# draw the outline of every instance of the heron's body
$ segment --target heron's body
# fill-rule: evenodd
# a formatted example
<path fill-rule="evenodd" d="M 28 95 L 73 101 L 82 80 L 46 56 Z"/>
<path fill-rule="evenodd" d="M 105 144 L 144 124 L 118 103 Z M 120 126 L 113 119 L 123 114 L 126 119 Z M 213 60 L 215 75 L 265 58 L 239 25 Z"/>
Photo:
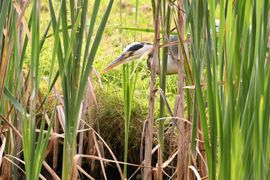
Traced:
<path fill-rule="evenodd" d="M 167 74 L 169 75 L 173 74 L 177 74 L 178 70 L 176 69 L 178 69 L 177 62 L 176 57 L 177 59 L 177 55 L 176 53 L 175 60 L 172 56 L 168 55 L 167 70 Z M 157 66 L 156 70 L 157 74 L 161 73 L 159 72 L 160 68 L 159 69 L 159 65 L 157 62 Z"/>
<path fill-rule="evenodd" d="M 178 69 L 177 62 L 176 57 L 177 59 L 177 54 L 172 56 L 172 55 L 169 54 L 167 60 L 167 75 L 176 74 L 177 74 L 178 71 L 176 70 Z M 149 69 L 151 69 L 152 58 L 148 58 L 147 63 L 148 70 Z M 159 62 L 157 62 L 156 65 L 156 73 L 159 74 L 160 74 Z M 160 63 L 162 63 L 161 60 Z"/>
<path fill-rule="evenodd" d="M 136 42 L 131 44 L 126 47 L 121 55 L 114 61 L 107 66 L 104 70 L 106 72 L 111 70 L 121 64 L 131 62 L 129 61 L 135 60 L 141 58 L 144 54 L 148 55 L 147 65 L 150 70 L 151 67 L 152 59 L 153 45 L 149 43 L 141 42 Z M 168 49 L 167 69 L 167 74 L 177 74 L 177 63 L 178 49 L 177 45 L 170 45 Z M 156 73 L 159 74 L 160 72 L 159 64 L 162 63 L 162 61 L 156 63 Z M 171 43 L 173 41 L 177 41 L 177 36 L 171 36 L 170 39 Z"/>

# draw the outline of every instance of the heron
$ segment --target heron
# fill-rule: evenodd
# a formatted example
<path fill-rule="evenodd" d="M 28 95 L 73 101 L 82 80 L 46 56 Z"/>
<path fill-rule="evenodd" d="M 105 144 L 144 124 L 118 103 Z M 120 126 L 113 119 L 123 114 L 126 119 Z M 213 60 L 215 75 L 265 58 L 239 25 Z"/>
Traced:
<path fill-rule="evenodd" d="M 148 56 L 147 61 L 147 66 L 149 70 L 151 67 L 152 60 L 153 54 L 153 46 L 151 43 L 145 42 L 135 42 L 130 44 L 123 50 L 123 51 L 121 55 L 115 60 L 108 65 L 103 71 L 104 72 L 108 72 L 114 69 L 120 65 L 123 64 L 128 63 L 137 59 L 139 59 L 143 56 L 146 55 Z M 178 50 L 178 46 L 175 44 L 170 44 L 169 46 L 167 64 L 167 75 L 176 74 L 177 74 L 177 62 Z M 177 36 L 170 36 L 170 42 L 177 42 L 178 38 Z M 160 75 L 160 72 L 159 63 L 156 63 L 156 73 Z"/>
<path fill-rule="evenodd" d="M 151 43 L 143 42 L 135 42 L 133 43 L 132 43 L 127 46 L 119 57 L 108 65 L 103 71 L 104 72 L 108 72 L 112 70 L 118 66 L 122 64 L 128 63 L 134 60 L 139 59 L 144 55 L 148 55 L 147 62 L 147 66 L 150 70 L 152 61 L 153 53 L 153 46 Z M 177 44 L 171 42 L 177 42 L 178 40 L 178 36 L 174 35 L 170 35 L 169 39 L 170 41 L 167 63 L 167 75 L 176 74 L 178 73 L 177 62 L 178 51 L 178 47 Z M 219 33 L 220 22 L 218 18 L 215 21 L 216 29 L 216 33 Z M 156 63 L 156 73 L 160 75 L 160 71 L 159 64 L 161 63 Z"/>

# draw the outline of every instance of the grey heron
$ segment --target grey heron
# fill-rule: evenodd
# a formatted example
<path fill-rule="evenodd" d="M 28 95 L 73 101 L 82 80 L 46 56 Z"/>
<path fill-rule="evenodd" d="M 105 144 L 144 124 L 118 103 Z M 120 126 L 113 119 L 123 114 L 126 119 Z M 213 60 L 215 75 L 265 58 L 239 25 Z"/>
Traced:
<path fill-rule="evenodd" d="M 140 58 L 145 54 L 148 55 L 147 64 L 148 68 L 152 67 L 151 66 L 152 58 L 153 45 L 149 43 L 141 42 L 136 42 L 127 46 L 119 57 L 108 65 L 104 70 L 104 72 L 107 72 L 122 64 L 127 63 Z M 177 65 L 178 47 L 177 45 L 173 43 L 173 44 L 169 45 L 168 57 L 167 66 L 167 74 L 177 74 Z M 219 19 L 215 19 L 216 29 L 216 33 L 220 32 L 219 31 L 220 22 Z M 179 38 L 175 35 L 171 35 L 170 38 L 170 42 L 177 42 Z M 159 74 L 160 72 L 159 63 L 156 63 L 156 73 Z"/>
<path fill-rule="evenodd" d="M 108 65 L 104 70 L 104 72 L 107 72 L 112 70 L 116 67 L 122 64 L 128 63 L 132 61 L 140 58 L 144 55 L 148 55 L 147 61 L 147 65 L 150 70 L 152 59 L 153 45 L 149 43 L 145 42 L 135 42 L 133 43 L 132 43 L 127 46 L 119 57 Z M 177 58 L 176 58 L 178 54 L 178 46 L 174 44 L 173 45 L 169 45 L 168 57 L 167 64 L 167 74 L 177 74 Z M 178 40 L 177 36 L 170 36 L 170 42 L 175 42 Z M 159 74 L 159 63 L 156 63 L 156 73 Z"/>

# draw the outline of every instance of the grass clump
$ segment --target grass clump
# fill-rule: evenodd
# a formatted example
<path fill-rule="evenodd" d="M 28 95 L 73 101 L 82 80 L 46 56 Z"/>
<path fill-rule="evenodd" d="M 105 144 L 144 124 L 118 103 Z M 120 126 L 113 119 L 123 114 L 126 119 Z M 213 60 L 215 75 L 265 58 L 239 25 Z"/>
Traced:
<path fill-rule="evenodd" d="M 97 97 L 99 97 L 98 104 L 94 112 L 94 126 L 98 128 L 100 134 L 113 151 L 119 160 L 123 160 L 124 144 L 124 129 L 123 102 L 120 94 L 113 95 L 113 93 L 107 93 L 102 92 L 97 94 Z M 147 114 L 147 106 L 140 104 L 140 102 L 135 99 L 134 102 L 134 107 L 131 112 L 131 125 L 129 131 L 130 131 L 129 144 L 128 162 L 138 163 L 138 156 L 134 155 L 139 154 L 141 135 L 143 124 Z M 105 152 L 105 156 L 108 158 L 109 154 Z"/>

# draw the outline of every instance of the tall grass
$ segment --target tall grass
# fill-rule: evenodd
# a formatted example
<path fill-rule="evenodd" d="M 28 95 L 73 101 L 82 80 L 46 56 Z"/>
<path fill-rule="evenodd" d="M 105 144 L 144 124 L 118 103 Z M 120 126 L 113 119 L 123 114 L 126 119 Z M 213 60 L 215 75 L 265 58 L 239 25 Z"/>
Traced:
<path fill-rule="evenodd" d="M 100 1 L 95 1 L 90 21 L 90 26 L 86 28 L 86 23 L 89 5 L 88 0 L 72 1 L 61 1 L 59 11 L 59 15 L 55 15 L 55 9 L 51 0 L 47 1 L 50 8 L 51 17 L 50 22 L 44 32 L 44 36 L 40 37 L 40 8 L 41 4 L 40 0 L 29 1 L 25 3 L 20 1 L 11 1 L 7 0 L 0 3 L 0 58 L 0 78 L 0 108 L 1 120 L 8 124 L 11 131 L 7 131 L 8 143 L 6 152 L 13 160 L 6 158 L 10 162 L 14 163 L 14 178 L 18 177 L 17 172 L 18 168 L 22 170 L 18 165 L 17 161 L 25 163 L 25 173 L 27 179 L 32 179 L 45 178 L 40 174 L 42 163 L 56 177 L 55 173 L 51 171 L 50 167 L 44 162 L 45 154 L 49 140 L 53 137 L 51 133 L 54 119 L 54 110 L 49 119 L 47 113 L 42 106 L 47 102 L 47 98 L 58 77 L 60 77 L 64 98 L 65 119 L 63 164 L 62 179 L 71 179 L 73 170 L 73 160 L 76 153 L 76 139 L 79 120 L 78 119 L 85 88 L 100 41 L 114 1 L 110 0 L 104 13 L 103 17 L 93 40 L 94 29 L 99 8 Z M 51 24 L 53 28 L 54 48 L 52 55 L 52 64 L 49 77 L 49 85 L 48 92 L 45 98 L 41 104 L 39 99 L 41 79 L 40 58 L 41 50 L 45 41 L 47 40 L 46 36 L 50 29 Z M 26 76 L 24 76 L 23 67 L 25 64 L 27 49 L 30 49 L 30 58 L 29 69 L 26 70 Z M 54 73 L 54 62 L 57 57 L 58 63 L 59 71 Z M 25 12 L 31 12 L 28 27 L 27 25 Z M 11 172 L 11 166 L 5 165 L 6 169 Z M 19 154 L 22 149 L 24 162 Z M 23 147 L 18 146 L 22 138 Z M 39 113 L 43 114 L 40 122 Z M 12 134 L 16 133 L 15 140 Z M 3 177 L 10 177 L 10 174 Z M 22 135 L 19 134 L 22 129 Z M 70 7 L 66 8 L 69 3 Z M 68 20 L 70 15 L 70 23 Z M 84 36 L 86 32 L 86 39 Z"/>
<path fill-rule="evenodd" d="M 170 42 L 171 14 L 171 9 L 170 5 L 167 1 L 163 0 L 162 2 L 161 0 L 161 23 L 162 39 L 162 43 L 165 44 L 169 44 Z M 163 91 L 165 96 L 166 94 L 166 85 L 167 65 L 169 49 L 168 47 L 164 47 L 162 50 L 162 56 L 159 60 L 160 74 L 159 81 L 160 79 L 160 87 Z M 164 148 L 164 121 L 160 121 L 159 124 L 159 139 L 161 147 L 161 154 L 163 154 Z M 165 117 L 165 104 L 160 94 L 160 118 Z"/>
<path fill-rule="evenodd" d="M 10 76 L 8 71 L 9 67 L 10 61 L 12 61 L 10 56 L 13 46 L 12 40 L 14 40 L 15 31 L 16 27 L 14 27 L 14 21 L 16 21 L 16 19 L 14 16 L 14 11 L 12 11 L 11 6 L 10 8 L 11 2 L 9 1 L 3 1 L 5 2 L 1 2 L 0 7 L 0 39 L 0 114 L 3 115 L 7 110 L 7 100 L 4 95 L 5 89 L 5 85 L 9 80 L 9 76 L 12 77 L 13 73 L 10 73 Z M 6 147 L 6 152 L 11 153 L 12 144 L 11 146 L 11 140 L 8 139 L 9 135 L 7 134 L 1 134 L 1 137 L 6 137 L 7 139 L 6 143 L 5 145 L 2 141 L 2 147 Z M 7 170 L 5 174 L 12 174 L 11 170 Z M 3 126 L 4 122 L 2 122 L 4 118 L 1 118 L 1 126 Z M 1 156 L 1 161 L 3 164 L 2 158 Z M 17 140 L 17 137 L 13 138 Z M 5 34 L 1 32 L 4 32 L 5 29 Z"/>
<path fill-rule="evenodd" d="M 124 131 L 125 135 L 124 146 L 124 175 L 126 179 L 127 177 L 127 170 L 128 156 L 129 146 L 128 148 L 129 140 L 129 132 L 130 126 L 131 114 L 134 103 L 134 94 L 137 81 L 138 73 L 138 72 L 133 61 L 131 64 L 124 64 L 123 67 L 123 81 L 122 85 L 123 89 L 124 112 L 124 124 L 125 129 Z M 134 23 L 135 27 L 137 27 L 138 15 L 139 1 L 137 0 L 135 2 L 135 10 Z M 122 17 L 123 12 L 122 8 L 123 2 L 120 0 L 119 2 L 119 6 L 120 12 L 119 10 L 120 20 L 120 27 L 123 27 L 123 15 Z M 134 41 L 136 41 L 136 30 L 134 33 Z M 120 33 L 122 33 L 122 31 L 120 28 Z"/>
<path fill-rule="evenodd" d="M 159 180 L 164 177 L 183 179 L 270 179 L 269 163 L 270 151 L 269 130 L 270 110 L 270 60 L 268 43 L 270 28 L 269 16 L 270 10 L 270 2 L 266 0 L 222 0 L 218 1 L 188 0 L 169 1 L 161 0 L 156 1 L 152 0 L 154 29 L 144 29 L 137 26 L 138 18 L 141 12 L 137 11 L 140 1 L 136 0 L 135 27 L 128 29 L 155 32 L 153 60 L 150 85 L 149 109 L 146 126 L 145 141 L 144 170 L 143 179 L 152 179 L 153 171 Z M 99 0 L 93 1 L 92 14 L 88 15 L 89 0 L 70 1 L 62 0 L 57 8 L 52 0 L 47 1 L 51 17 L 45 30 L 40 28 L 41 17 L 40 0 L 29 1 L 25 4 L 20 1 L 0 0 L 0 109 L 1 131 L 0 163 L 2 172 L 1 178 L 21 178 L 21 172 L 25 173 L 27 179 L 46 179 L 41 175 L 42 165 L 56 179 L 60 179 L 44 159 L 53 146 L 58 146 L 57 138 L 64 138 L 62 170 L 62 179 L 77 179 L 77 170 L 90 177 L 77 163 L 79 157 L 117 163 L 121 177 L 122 175 L 119 162 L 102 158 L 96 139 L 95 146 L 99 152 L 98 158 L 94 155 L 77 155 L 77 136 L 85 88 L 114 0 L 109 0 L 99 26 L 97 19 L 101 4 Z M 175 110 L 175 117 L 170 118 L 178 121 L 176 130 L 160 121 L 159 126 L 154 126 L 154 111 L 156 87 L 155 63 L 160 63 L 160 86 L 166 97 L 166 87 L 172 86 L 166 82 L 166 65 L 169 48 L 163 48 L 159 62 L 159 49 L 161 44 L 168 44 L 169 34 L 177 34 L 179 41 L 179 86 L 176 104 L 181 104 Z M 123 85 L 125 130 L 124 175 L 127 179 L 128 142 L 131 113 L 137 76 L 133 64 L 123 66 Z M 52 30 L 53 47 L 48 87 L 45 97 L 40 100 L 41 70 L 40 58 L 44 44 L 50 38 L 46 35 Z M 57 128 L 53 121 L 59 123 L 54 107 L 49 108 L 48 98 L 59 77 L 62 89 L 64 106 L 64 122 L 63 135 L 52 130 Z M 168 158 L 164 154 L 165 127 L 176 135 L 170 137 L 175 147 Z M 152 167 L 153 138 L 157 131 L 160 145 L 157 168 Z M 166 118 L 166 98 L 161 94 L 159 114 L 161 120 Z M 219 16 L 219 28 L 216 30 L 216 20 Z M 174 159 L 178 155 L 176 168 Z M 59 152 L 54 147 L 54 155 Z M 171 28 L 178 32 L 170 32 Z M 89 15 L 89 27 L 87 21 Z"/>
<path fill-rule="evenodd" d="M 188 111 L 188 118 L 192 123 L 192 127 L 188 128 L 186 123 L 181 130 L 181 123 L 178 124 L 179 132 L 179 147 L 183 147 L 186 152 L 182 152 L 178 159 L 178 163 L 186 162 L 184 168 L 188 168 L 193 171 L 196 177 L 200 176 L 199 172 L 203 173 L 204 168 L 199 166 L 192 158 L 196 157 L 199 161 L 204 157 L 201 151 L 200 133 L 203 133 L 203 144 L 206 152 L 207 172 L 206 176 L 210 179 L 269 179 L 269 173 L 269 111 L 267 111 L 269 104 L 269 47 L 267 47 L 269 34 L 269 1 L 236 1 L 224 0 L 219 2 L 213 1 L 181 1 L 177 4 L 173 3 L 175 25 L 179 35 L 179 43 L 182 65 L 185 69 L 185 83 L 189 85 L 194 82 L 195 93 L 190 90 L 185 91 L 187 100 L 181 100 L 180 104 L 186 102 L 185 106 Z M 178 172 L 187 170 L 177 169 L 179 179 L 193 176 L 186 171 L 184 177 Z M 154 13 L 161 11 L 156 6 L 162 2 L 152 1 Z M 180 25 L 181 17 L 181 11 L 185 12 L 186 23 Z M 159 129 L 160 146 L 163 145 L 162 125 Z M 219 11 L 219 31 L 216 30 L 216 15 Z M 188 36 L 190 40 L 189 52 L 186 46 Z M 180 96 L 184 98 L 184 91 L 180 89 Z M 164 115 L 163 104 L 159 112 Z M 166 60 L 166 48 L 162 57 Z M 183 81 L 183 76 L 179 75 L 179 81 Z M 161 74 L 161 83 L 165 79 Z M 163 33 L 166 27 L 163 22 Z M 155 18 L 155 24 L 160 22 Z M 155 29 L 156 34 L 160 29 Z M 171 17 L 167 13 L 166 18 Z M 182 117 L 186 116 L 182 111 Z M 161 21 L 165 19 L 161 16 Z M 166 65 L 166 61 L 161 65 Z M 183 2 L 184 6 L 180 7 Z"/>
<path fill-rule="evenodd" d="M 91 38 L 93 34 L 94 27 L 96 24 L 96 19 L 99 7 L 100 1 L 95 1 L 93 8 L 93 12 L 90 19 L 90 25 L 86 37 L 86 42 L 84 39 L 84 33 L 85 33 L 88 8 L 88 0 L 78 1 L 69 1 L 70 9 L 70 14 L 69 14 L 66 6 L 68 1 L 61 1 L 60 10 L 60 15 L 56 17 L 54 8 L 52 5 L 52 1 L 50 0 L 50 8 L 55 40 L 54 42 L 55 52 L 57 52 L 57 57 L 62 88 L 64 97 L 65 111 L 65 138 L 64 143 L 63 164 L 62 179 L 71 179 L 73 168 L 73 160 L 76 153 L 76 141 L 79 119 L 78 119 L 85 88 L 99 44 L 114 1 L 110 0 L 101 22 L 99 26 L 93 42 L 91 46 L 90 45 Z M 71 24 L 68 24 L 68 15 L 70 15 Z M 83 44 L 85 42 L 86 44 L 83 52 Z M 61 26 L 62 33 L 58 33 Z M 63 41 L 61 44 L 60 37 Z M 69 31 L 69 26 L 70 28 L 70 34 Z"/>
<path fill-rule="evenodd" d="M 269 34 L 269 23 L 268 18 L 270 5 L 268 1 L 241 1 L 221 0 L 218 5 L 216 1 L 213 0 L 209 1 L 186 1 L 185 4 L 188 14 L 188 25 L 190 29 L 191 37 L 191 51 L 190 56 L 192 67 L 192 72 L 195 79 L 196 101 L 199 108 L 205 147 L 207 157 L 208 171 L 209 179 L 269 179 L 269 116 L 269 83 L 269 60 L 267 43 Z M 220 24 L 218 33 L 216 32 L 215 15 L 218 7 L 219 9 Z M 206 90 L 200 85 L 202 81 L 206 81 Z"/>
<path fill-rule="evenodd" d="M 1 81 L 1 98 L 4 92 L 5 98 L 1 99 L 0 108 L 1 118 L 4 122 L 9 124 L 9 126 L 17 136 L 13 137 L 13 132 L 6 134 L 8 138 L 7 152 L 16 159 L 21 148 L 20 144 L 22 141 L 26 178 L 29 179 L 36 179 L 40 177 L 40 173 L 43 160 L 50 136 L 50 132 L 53 122 L 50 123 L 47 133 L 44 133 L 45 124 L 44 115 L 42 119 L 39 130 L 40 132 L 38 136 L 36 136 L 37 121 L 37 107 L 39 88 L 39 60 L 40 50 L 43 46 L 44 40 L 39 38 L 39 17 L 40 1 L 33 1 L 32 12 L 33 18 L 30 18 L 29 27 L 32 27 L 31 31 L 23 42 L 22 26 L 19 24 L 24 21 L 24 28 L 29 32 L 24 16 L 25 10 L 25 6 L 20 6 L 18 2 L 5 1 L 1 7 L 3 10 L 1 14 L 1 48 L 1 70 L 1 77 L 3 78 Z M 31 55 L 30 70 L 28 74 L 30 85 L 29 90 L 30 96 L 23 90 L 24 86 L 21 82 L 23 79 L 22 66 L 25 56 L 26 47 L 30 36 L 31 36 Z M 14 173 L 12 173 L 12 167 L 7 165 L 7 171 L 3 173 L 6 178 L 13 174 L 13 178 L 18 178 L 17 163 L 14 163 Z M 29 109 L 26 105 L 29 100 Z M 2 114 L 7 114 L 7 116 L 3 116 Z M 21 11 L 20 15 L 16 14 Z M 13 105 L 16 109 L 12 109 Z M 16 99 L 19 98 L 21 102 Z M 25 105 L 23 108 L 22 103 Z M 45 31 L 46 34 L 49 31 Z M 22 136 L 20 133 L 22 130 Z"/>
<path fill-rule="evenodd" d="M 43 116 L 42 121 L 40 127 L 40 132 L 38 138 L 36 138 L 36 133 L 37 121 L 36 114 L 38 99 L 38 91 L 40 82 L 39 67 L 40 45 L 40 36 L 39 38 L 40 30 L 40 17 L 39 13 L 40 9 L 40 2 L 41 1 L 37 0 L 33 2 L 32 14 L 31 35 L 31 51 L 30 74 L 30 84 L 31 88 L 30 105 L 29 116 L 26 110 L 24 111 L 23 118 L 22 134 L 23 140 L 22 139 L 23 145 L 23 150 L 26 172 L 26 178 L 30 180 L 31 179 L 37 179 L 39 178 L 44 156 L 46 151 L 53 123 L 51 122 L 46 134 L 44 133 L 45 123 L 45 115 Z"/>
<path fill-rule="evenodd" d="M 126 165 L 128 158 L 128 147 L 129 131 L 131 115 L 131 111 L 133 106 L 134 93 L 137 77 L 137 72 L 136 74 L 132 74 L 132 73 L 134 69 L 134 64 L 130 65 L 125 64 L 123 67 L 123 84 L 124 104 L 124 109 L 125 129 L 125 134 L 124 153 L 124 163 L 125 161 L 124 168 L 124 174 L 126 178 L 127 176 L 127 163 Z"/>

